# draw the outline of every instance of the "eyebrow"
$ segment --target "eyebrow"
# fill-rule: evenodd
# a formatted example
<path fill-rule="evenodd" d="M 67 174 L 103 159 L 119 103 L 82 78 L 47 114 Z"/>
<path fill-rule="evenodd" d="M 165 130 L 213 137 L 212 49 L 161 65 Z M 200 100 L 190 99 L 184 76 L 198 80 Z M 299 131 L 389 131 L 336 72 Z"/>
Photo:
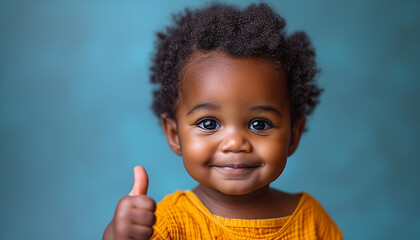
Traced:
<path fill-rule="evenodd" d="M 201 103 L 203 104 L 199 104 L 193 107 L 187 114 L 188 115 L 192 114 L 195 111 L 200 109 L 204 109 L 215 110 L 219 109 L 219 106 L 216 105 L 211 103 Z"/>
<path fill-rule="evenodd" d="M 267 111 L 275 113 L 281 116 L 283 115 L 275 108 L 271 106 L 267 105 L 258 105 L 256 106 L 251 107 L 251 110 L 260 111 Z"/>

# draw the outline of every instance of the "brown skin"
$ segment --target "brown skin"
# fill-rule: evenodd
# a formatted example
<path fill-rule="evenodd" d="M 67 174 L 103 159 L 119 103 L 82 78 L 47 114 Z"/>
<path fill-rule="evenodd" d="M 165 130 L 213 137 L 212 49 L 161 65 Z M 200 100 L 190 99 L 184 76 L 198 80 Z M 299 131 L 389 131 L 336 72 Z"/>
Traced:
<path fill-rule="evenodd" d="M 140 240 L 145 239 L 149 239 L 153 233 L 153 225 L 156 220 L 154 213 L 156 206 L 155 200 L 147 196 L 148 180 L 147 174 L 143 167 L 137 165 L 134 169 L 135 181 L 132 190 L 129 195 L 122 198 L 117 205 L 114 216 L 112 220 L 105 230 L 103 237 L 103 240 L 115 240 L 136 239 Z"/>
<path fill-rule="evenodd" d="M 261 58 L 233 57 L 223 53 L 214 51 L 207 53 L 195 53 L 185 67 L 181 75 L 181 91 L 177 103 L 176 119 L 171 119 L 165 114 L 161 115 L 163 129 L 170 147 L 174 152 L 182 157 L 186 170 L 199 184 L 193 191 L 213 214 L 227 218 L 248 219 L 257 219 L 276 218 L 291 215 L 298 205 L 300 195 L 293 195 L 270 188 L 269 184 L 278 178 L 283 171 L 288 158 L 296 149 L 305 125 L 305 119 L 302 118 L 292 126 L 290 105 L 285 74 L 281 69 L 276 70 L 271 62 Z M 135 192 L 134 196 L 126 196 L 118 203 L 114 217 L 105 231 L 103 239 L 147 239 L 151 236 L 154 219 L 155 202 L 142 189 Z M 136 181 L 145 185 L 143 180 Z M 144 172 L 140 176 L 148 175 Z"/>
<path fill-rule="evenodd" d="M 260 58 L 233 57 L 223 53 L 214 51 L 207 53 L 196 53 L 183 70 L 181 92 L 178 101 L 175 121 L 162 114 L 162 125 L 169 145 L 174 152 L 183 157 L 184 166 L 188 172 L 199 184 L 193 191 L 213 214 L 229 218 L 255 219 L 280 217 L 290 215 L 297 206 L 300 196 L 287 194 L 270 188 L 269 184 L 280 176 L 285 166 L 287 159 L 296 149 L 305 125 L 305 118 L 301 119 L 292 126 L 290 104 L 284 71 L 275 69 L 272 63 Z"/>

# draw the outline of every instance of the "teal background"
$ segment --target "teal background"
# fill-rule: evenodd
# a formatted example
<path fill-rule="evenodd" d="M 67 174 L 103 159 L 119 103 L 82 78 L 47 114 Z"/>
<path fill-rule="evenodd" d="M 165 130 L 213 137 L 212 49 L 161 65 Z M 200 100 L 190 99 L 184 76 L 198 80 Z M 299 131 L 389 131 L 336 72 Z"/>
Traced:
<path fill-rule="evenodd" d="M 192 188 L 195 184 L 185 171 L 179 158 L 169 150 L 160 128 L 150 109 L 151 87 L 148 82 L 148 69 L 155 33 L 170 22 L 170 14 L 187 6 L 196 7 L 209 2 L 201 1 L 27 1 L 8 1 L 0 2 L 0 229 L 0 239 L 101 239 L 103 231 L 112 217 L 118 200 L 131 190 L 133 179 L 132 168 L 139 163 L 147 169 L 150 179 L 149 194 L 158 201 L 165 195 L 175 190 Z M 367 0 L 349 1 L 322 0 L 314 1 L 268 1 L 288 22 L 288 31 L 303 30 L 309 34 L 317 51 L 319 63 L 322 69 L 319 82 L 326 90 L 322 98 L 322 103 L 309 120 L 309 131 L 303 137 L 297 153 L 290 158 L 284 173 L 272 186 L 291 192 L 307 191 L 320 201 L 341 228 L 346 239 L 415 239 L 420 225 L 419 161 L 420 111 L 419 104 L 420 80 L 419 62 L 420 46 L 420 5 L 418 1 Z M 238 1 L 226 2 L 244 5 L 255 1 Z"/>

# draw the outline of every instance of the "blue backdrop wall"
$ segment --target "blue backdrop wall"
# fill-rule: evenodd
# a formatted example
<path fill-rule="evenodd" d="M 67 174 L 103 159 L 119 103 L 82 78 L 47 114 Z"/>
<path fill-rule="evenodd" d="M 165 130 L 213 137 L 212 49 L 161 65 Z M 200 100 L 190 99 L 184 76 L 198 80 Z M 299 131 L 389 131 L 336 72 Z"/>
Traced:
<path fill-rule="evenodd" d="M 150 111 L 151 87 L 148 82 L 148 70 L 155 32 L 170 22 L 170 14 L 187 6 L 196 7 L 209 3 L 202 1 L 85 1 L 9 1 L 0 2 L 0 204 L 0 239 L 100 239 L 104 228 L 111 219 L 118 200 L 130 191 L 133 180 L 132 168 L 139 163 L 147 169 L 150 179 L 149 194 L 158 201 L 165 195 L 175 190 L 192 188 L 195 184 L 183 168 L 181 160 L 170 151 L 155 118 Z M 288 31 L 303 30 L 309 34 L 317 51 L 319 63 L 323 70 L 318 82 L 326 89 L 321 104 L 309 121 L 309 131 L 304 136 L 296 154 L 290 158 L 284 174 L 272 185 L 290 192 L 306 191 L 317 197 L 342 229 L 346 239 L 413 239 L 418 234 L 420 193 L 418 185 L 420 120 L 419 96 L 420 88 L 419 56 L 420 52 L 420 5 L 418 1 L 367 0 L 345 1 L 322 0 L 316 1 L 267 1 L 287 19 Z M 226 1 L 242 6 L 253 1 Z"/>

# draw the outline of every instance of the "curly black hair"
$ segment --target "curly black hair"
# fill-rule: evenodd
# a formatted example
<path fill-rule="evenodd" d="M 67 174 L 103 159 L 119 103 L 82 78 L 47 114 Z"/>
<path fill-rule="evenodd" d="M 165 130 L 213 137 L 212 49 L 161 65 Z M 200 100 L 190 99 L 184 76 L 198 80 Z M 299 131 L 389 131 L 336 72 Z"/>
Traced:
<path fill-rule="evenodd" d="M 287 85 L 291 102 L 292 125 L 300 118 L 312 113 L 315 107 L 319 102 L 319 98 L 322 91 L 315 83 L 315 77 L 319 71 L 315 61 L 315 53 L 308 37 L 304 32 L 296 32 L 288 36 L 285 32 L 285 20 L 271 9 L 267 4 L 262 3 L 258 5 L 253 4 L 242 10 L 234 6 L 221 4 L 213 4 L 206 8 L 194 10 L 186 9 L 182 13 L 173 16 L 174 25 L 167 27 L 164 32 L 157 32 L 156 51 L 152 58 L 151 73 L 151 82 L 157 85 L 154 95 L 152 109 L 158 117 L 164 112 L 171 118 L 175 118 L 177 97 L 179 92 L 180 78 L 183 68 L 194 51 L 210 51 L 214 50 L 224 52 L 232 56 L 247 57 L 263 57 L 271 60 L 276 68 L 282 67 L 287 76 Z"/>

